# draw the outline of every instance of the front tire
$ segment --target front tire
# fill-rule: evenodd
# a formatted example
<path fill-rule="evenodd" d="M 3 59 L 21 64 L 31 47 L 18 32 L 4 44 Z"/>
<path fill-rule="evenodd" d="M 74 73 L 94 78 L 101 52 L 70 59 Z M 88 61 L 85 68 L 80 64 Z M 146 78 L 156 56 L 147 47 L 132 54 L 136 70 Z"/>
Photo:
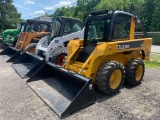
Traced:
<path fill-rule="evenodd" d="M 67 56 L 67 52 L 65 51 L 58 51 L 54 53 L 52 59 L 51 57 L 51 62 L 54 64 L 61 66 L 63 66 L 64 62 L 65 56 Z"/>
<path fill-rule="evenodd" d="M 96 84 L 99 90 L 109 95 L 111 95 L 117 92 L 118 92 L 122 85 L 124 80 L 124 68 L 122 64 L 118 62 L 114 61 L 111 61 L 103 64 L 102 65 L 99 70 L 97 74 L 96 81 L 97 79 Z"/>
<path fill-rule="evenodd" d="M 12 46 L 15 47 L 18 39 L 19 37 L 19 35 L 15 37 L 12 43 Z"/>
<path fill-rule="evenodd" d="M 35 54 L 35 51 L 37 43 L 33 43 L 29 44 L 25 49 L 24 52 L 31 52 L 29 53 Z"/>
<path fill-rule="evenodd" d="M 140 84 L 143 79 L 145 69 L 143 60 L 141 59 L 131 59 L 126 66 L 125 82 L 126 83 L 133 85 L 137 85 Z"/>

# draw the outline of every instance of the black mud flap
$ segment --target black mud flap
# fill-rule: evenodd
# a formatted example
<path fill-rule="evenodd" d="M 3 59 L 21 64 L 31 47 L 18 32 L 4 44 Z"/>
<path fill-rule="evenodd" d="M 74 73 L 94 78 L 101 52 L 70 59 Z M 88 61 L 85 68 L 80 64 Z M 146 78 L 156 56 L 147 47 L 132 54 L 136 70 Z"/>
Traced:
<path fill-rule="evenodd" d="M 14 61 L 12 65 L 11 65 L 15 71 L 19 74 L 21 78 L 25 78 L 30 77 L 44 64 L 44 59 L 36 55 L 34 55 L 28 52 L 25 53 L 20 57 Z"/>
<path fill-rule="evenodd" d="M 96 97 L 93 85 L 92 84 L 92 80 L 75 73 L 67 70 L 61 67 L 59 67 L 50 63 L 45 63 L 36 73 L 27 80 L 27 83 L 40 98 L 57 114 L 60 118 L 64 118 L 68 116 L 74 112 L 80 109 L 90 105 L 96 102 Z"/>
<path fill-rule="evenodd" d="M 0 56 L 1 55 L 3 60 L 7 62 L 14 62 L 17 58 L 21 56 L 21 50 L 19 50 L 13 47 L 9 46 L 8 47 L 4 49 L 4 50 L 0 52 Z"/>

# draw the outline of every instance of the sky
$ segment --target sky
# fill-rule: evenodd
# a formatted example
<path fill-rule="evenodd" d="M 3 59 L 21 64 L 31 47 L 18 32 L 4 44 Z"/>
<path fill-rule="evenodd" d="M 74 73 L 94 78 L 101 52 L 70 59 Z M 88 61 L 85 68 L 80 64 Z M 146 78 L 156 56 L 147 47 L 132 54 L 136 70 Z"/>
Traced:
<path fill-rule="evenodd" d="M 17 9 L 20 14 L 21 12 L 21 18 L 24 19 L 29 19 L 37 17 L 42 15 L 46 13 L 44 12 L 50 11 L 52 11 L 47 13 L 50 14 L 54 12 L 51 10 L 55 10 L 55 9 L 60 7 L 69 5 L 75 3 L 76 3 L 77 0 L 20 0 L 22 1 L 18 0 L 12 0 L 14 1 L 13 3 Z"/>

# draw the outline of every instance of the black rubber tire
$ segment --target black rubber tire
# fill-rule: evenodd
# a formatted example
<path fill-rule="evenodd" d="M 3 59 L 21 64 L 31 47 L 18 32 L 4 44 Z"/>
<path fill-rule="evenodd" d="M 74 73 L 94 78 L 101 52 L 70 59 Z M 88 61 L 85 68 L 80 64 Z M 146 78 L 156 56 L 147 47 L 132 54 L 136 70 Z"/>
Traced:
<path fill-rule="evenodd" d="M 33 43 L 29 44 L 25 49 L 24 52 L 31 52 L 29 51 L 33 48 L 36 48 L 37 44 L 38 43 Z"/>
<path fill-rule="evenodd" d="M 109 61 L 109 62 L 102 64 L 97 74 L 96 81 L 97 88 L 104 93 L 108 94 L 109 95 L 115 94 L 115 93 L 119 91 L 119 90 L 123 84 L 124 80 L 124 67 L 121 63 L 114 61 Z M 118 88 L 113 89 L 111 88 L 110 83 L 110 78 L 112 74 L 115 70 L 117 70 L 118 68 L 121 72 L 122 77 L 118 86 L 116 87 Z"/>
<path fill-rule="evenodd" d="M 57 65 L 61 66 L 63 65 L 59 65 L 58 62 L 58 58 L 62 55 L 68 56 L 66 55 L 68 55 L 66 51 L 58 51 L 54 53 L 52 59 L 51 57 L 51 61 L 52 63 Z"/>
<path fill-rule="evenodd" d="M 17 35 L 14 39 L 12 43 L 12 47 L 16 47 L 15 46 L 19 37 L 19 35 Z"/>
<path fill-rule="evenodd" d="M 131 59 L 126 66 L 125 71 L 126 71 L 125 76 L 125 80 L 124 78 L 125 83 L 133 85 L 136 85 L 140 84 L 143 79 L 145 68 L 145 67 L 144 63 L 142 59 Z M 139 65 L 142 65 L 143 69 L 141 78 L 138 80 L 136 80 L 136 71 Z"/>

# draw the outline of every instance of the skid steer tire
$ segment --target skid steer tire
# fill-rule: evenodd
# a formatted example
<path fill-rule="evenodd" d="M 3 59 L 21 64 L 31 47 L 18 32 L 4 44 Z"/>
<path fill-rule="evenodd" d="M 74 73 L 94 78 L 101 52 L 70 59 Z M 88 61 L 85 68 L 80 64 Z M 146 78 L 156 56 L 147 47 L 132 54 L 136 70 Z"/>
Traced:
<path fill-rule="evenodd" d="M 37 43 L 33 43 L 29 44 L 25 49 L 24 52 L 29 52 L 35 54 L 35 51 Z"/>
<path fill-rule="evenodd" d="M 124 80 L 124 66 L 120 63 L 115 61 L 111 61 L 103 64 L 102 65 L 99 70 L 97 74 L 96 81 L 97 79 L 96 84 L 99 90 L 109 95 L 116 94 L 114 93 L 118 92 L 122 85 Z"/>
<path fill-rule="evenodd" d="M 58 51 L 54 53 L 52 59 L 51 57 L 51 62 L 54 64 L 61 66 L 63 66 L 65 57 L 66 56 L 68 55 L 66 51 Z"/>
<path fill-rule="evenodd" d="M 132 85 L 136 85 L 140 84 L 143 79 L 145 69 L 143 60 L 141 59 L 131 59 L 126 66 L 125 72 L 126 70 L 125 78 L 124 80 L 126 81 L 124 82 Z"/>
<path fill-rule="evenodd" d="M 15 47 L 18 39 L 19 37 L 19 35 L 15 37 L 12 43 L 12 47 Z"/>

